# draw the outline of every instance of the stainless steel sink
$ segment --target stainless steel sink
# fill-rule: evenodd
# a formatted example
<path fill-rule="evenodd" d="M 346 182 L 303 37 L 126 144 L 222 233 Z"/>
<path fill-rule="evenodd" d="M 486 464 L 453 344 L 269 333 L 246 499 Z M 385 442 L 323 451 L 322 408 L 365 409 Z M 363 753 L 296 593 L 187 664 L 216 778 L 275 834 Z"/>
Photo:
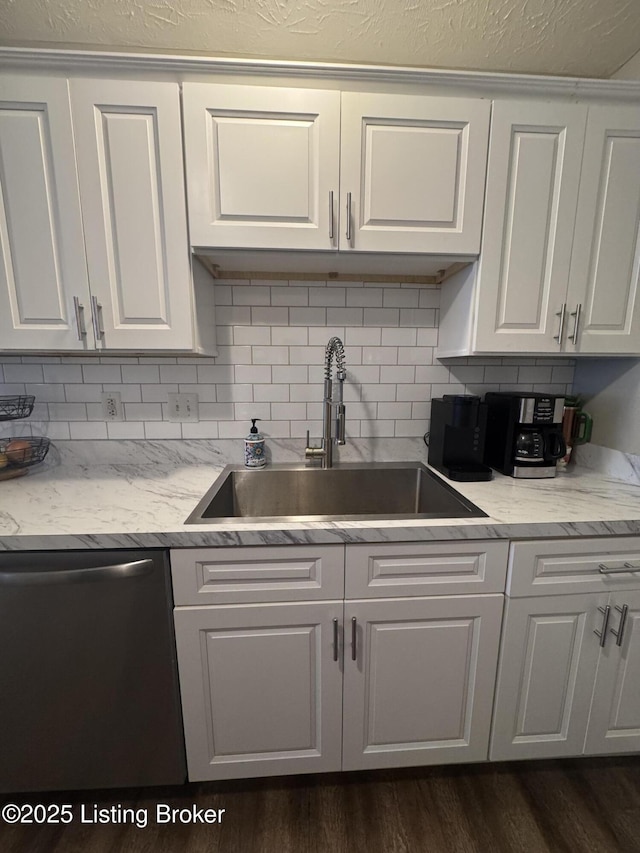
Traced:
<path fill-rule="evenodd" d="M 308 468 L 296 465 L 275 465 L 259 470 L 248 470 L 242 466 L 229 465 L 225 468 L 188 518 L 185 523 L 212 524 L 234 521 L 299 521 L 483 517 L 487 515 L 420 463 L 377 463 L 373 464 L 345 464 L 328 469 Z"/>

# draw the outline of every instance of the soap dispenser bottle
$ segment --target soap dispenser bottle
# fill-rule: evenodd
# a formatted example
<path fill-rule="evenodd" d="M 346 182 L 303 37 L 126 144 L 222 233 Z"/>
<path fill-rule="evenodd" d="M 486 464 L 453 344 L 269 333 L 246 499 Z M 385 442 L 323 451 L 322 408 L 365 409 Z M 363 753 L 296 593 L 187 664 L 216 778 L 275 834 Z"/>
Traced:
<path fill-rule="evenodd" d="M 249 435 L 244 439 L 244 465 L 248 468 L 260 468 L 265 467 L 266 463 L 265 446 L 265 440 L 263 435 L 259 433 L 256 423 L 259 418 L 252 419 L 252 424 Z"/>

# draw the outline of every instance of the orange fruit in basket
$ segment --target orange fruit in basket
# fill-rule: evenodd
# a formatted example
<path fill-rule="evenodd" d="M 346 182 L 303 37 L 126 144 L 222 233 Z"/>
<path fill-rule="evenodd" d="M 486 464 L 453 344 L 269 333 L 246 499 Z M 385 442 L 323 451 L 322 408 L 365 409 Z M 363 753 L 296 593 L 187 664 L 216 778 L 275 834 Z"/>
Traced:
<path fill-rule="evenodd" d="M 23 464 L 29 462 L 32 456 L 32 446 L 30 442 L 23 439 L 12 439 L 6 446 L 4 452 L 10 463 L 17 464 Z"/>

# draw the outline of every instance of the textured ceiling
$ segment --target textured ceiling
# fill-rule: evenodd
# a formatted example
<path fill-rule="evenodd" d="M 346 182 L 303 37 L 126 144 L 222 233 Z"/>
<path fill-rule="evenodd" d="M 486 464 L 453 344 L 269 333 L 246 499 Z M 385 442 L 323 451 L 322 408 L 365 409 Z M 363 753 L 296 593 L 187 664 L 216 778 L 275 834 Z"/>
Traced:
<path fill-rule="evenodd" d="M 101 48 L 169 50 L 202 53 L 207 55 L 388 64 L 601 77 L 609 77 L 640 48 L 640 0 L 0 0 L 0 43 L 97 47 Z"/>

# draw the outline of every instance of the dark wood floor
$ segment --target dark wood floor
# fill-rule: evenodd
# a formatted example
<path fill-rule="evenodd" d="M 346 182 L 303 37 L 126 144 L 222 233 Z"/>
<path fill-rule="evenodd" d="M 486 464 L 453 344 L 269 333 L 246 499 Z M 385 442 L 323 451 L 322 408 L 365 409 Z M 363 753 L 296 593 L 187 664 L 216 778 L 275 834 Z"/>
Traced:
<path fill-rule="evenodd" d="M 74 803 L 74 822 L 67 826 L 8 826 L 0 821 L 0 852 L 5 853 L 172 853 L 365 853 L 536 853 L 544 851 L 555 853 L 638 853 L 640 849 L 640 757 L 451 767 L 184 785 L 185 787 L 0 797 L 0 803 Z M 149 824 L 143 829 L 131 824 L 81 825 L 78 812 L 82 803 L 108 808 L 116 804 L 149 812 Z M 181 808 L 196 806 L 226 810 L 220 825 L 158 825 L 155 820 L 157 802 Z"/>

